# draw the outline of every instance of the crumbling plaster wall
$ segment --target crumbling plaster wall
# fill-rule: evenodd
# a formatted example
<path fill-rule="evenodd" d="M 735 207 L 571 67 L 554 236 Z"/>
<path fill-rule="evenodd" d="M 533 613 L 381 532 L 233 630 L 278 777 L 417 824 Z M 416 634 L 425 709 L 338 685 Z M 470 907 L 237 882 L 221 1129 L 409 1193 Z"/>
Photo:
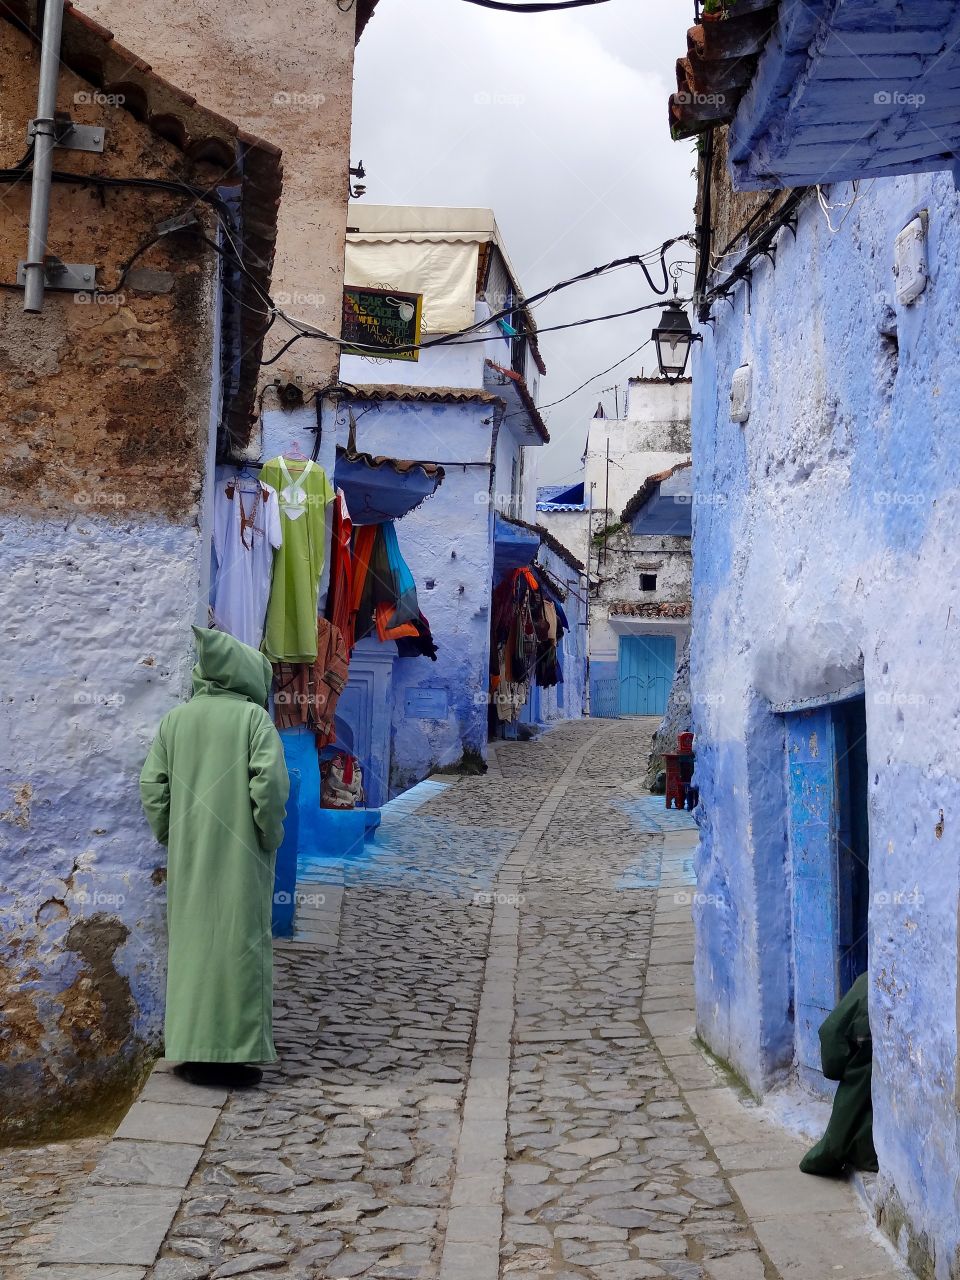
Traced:
<path fill-rule="evenodd" d="M 743 285 L 717 309 L 694 365 L 694 598 L 692 683 L 701 807 L 696 977 L 699 1030 L 710 1045 L 761 1091 L 792 1065 L 794 1000 L 783 722 L 770 707 L 826 694 L 862 677 L 866 691 L 870 842 L 870 1011 L 874 1050 L 874 1135 L 881 1165 L 878 1205 L 894 1235 L 924 1254 L 938 1280 L 956 1276 L 960 1223 L 955 1173 L 960 1159 L 960 1115 L 957 1108 L 957 915 L 960 856 L 954 829 L 960 810 L 960 696 L 951 675 L 960 655 L 960 465 L 958 461 L 960 201 L 949 174 L 879 181 L 861 194 L 839 234 L 831 234 L 814 200 L 803 206 L 796 234 L 780 232 L 775 260 L 754 264 L 751 297 Z M 930 283 L 914 305 L 897 304 L 892 269 L 895 236 L 921 207 L 929 210 Z M 753 366 L 753 409 L 744 426 L 727 415 L 731 375 L 745 361 Z M 849 202 L 855 192 L 847 183 L 831 189 L 830 202 Z"/>
<path fill-rule="evenodd" d="M 690 601 L 692 574 L 689 538 L 666 535 L 632 535 L 628 529 L 622 529 L 608 536 L 605 560 L 599 537 L 594 539 L 593 564 L 601 580 L 591 602 L 590 644 L 591 666 L 599 679 L 597 664 L 616 662 L 619 637 L 609 615 L 613 602 L 681 603 Z M 641 572 L 655 572 L 657 576 L 657 591 L 645 592 L 640 589 Z M 687 620 L 681 620 L 672 633 L 681 634 L 686 631 Z M 659 634 L 664 627 L 658 620 L 650 627 Z M 598 553 L 601 557 L 599 570 L 596 566 Z M 641 623 L 642 619 L 630 619 L 633 624 Z"/>
<path fill-rule="evenodd" d="M 138 291 L 136 275 L 111 296 L 122 265 L 161 219 L 180 211 L 186 199 L 163 192 L 88 189 L 58 184 L 53 189 L 49 245 L 63 261 L 96 263 L 102 300 L 48 292 L 41 315 L 24 316 L 20 292 L 0 290 L 0 586 L 0 910 L 4 921 L 0 962 L 0 1138 L 69 1132 L 107 1119 L 160 1041 L 164 974 L 163 883 L 165 857 L 141 817 L 136 777 L 158 720 L 187 689 L 193 623 L 203 568 L 200 528 L 205 460 L 211 429 L 211 397 L 216 395 L 215 332 L 216 262 L 195 241 L 158 243 L 142 260 L 162 292 Z M 91 88 L 61 69 L 59 105 L 83 122 L 107 124 L 107 148 L 102 156 L 71 155 L 59 165 L 119 176 L 184 177 L 209 185 L 210 176 L 119 108 L 74 101 Z M 36 53 L 8 24 L 0 24 L 0 99 L 4 121 L 2 166 L 18 159 L 36 89 Z M 4 193 L 0 222 L 0 281 L 11 284 L 25 249 L 29 185 Z"/>
<path fill-rule="evenodd" d="M 284 179 L 271 293 L 286 312 L 333 334 L 340 333 L 350 157 L 356 7 L 333 0 L 317 0 L 306 9 L 296 0 L 274 0 L 268 5 L 245 0 L 85 0 L 85 10 L 112 30 L 159 73 L 246 130 L 282 148 Z M 267 373 L 300 376 L 309 389 L 336 381 L 339 349 L 331 343 L 301 339 Z M 292 334 L 286 325 L 279 325 L 266 337 L 265 356 L 270 357 Z"/>

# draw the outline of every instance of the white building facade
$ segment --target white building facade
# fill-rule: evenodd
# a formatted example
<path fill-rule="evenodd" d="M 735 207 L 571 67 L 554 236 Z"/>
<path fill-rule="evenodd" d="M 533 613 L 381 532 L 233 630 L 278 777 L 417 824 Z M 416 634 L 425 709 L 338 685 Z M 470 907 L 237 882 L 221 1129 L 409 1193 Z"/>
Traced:
<path fill-rule="evenodd" d="M 692 569 L 689 536 L 652 524 L 635 532 L 628 517 L 631 501 L 649 485 L 684 486 L 683 465 L 690 461 L 690 379 L 671 384 L 660 378 L 631 378 L 624 419 L 592 418 L 585 451 L 583 479 L 572 486 L 540 489 L 536 519 L 587 566 L 590 578 L 589 659 L 591 715 L 663 714 L 677 662 L 689 632 Z"/>

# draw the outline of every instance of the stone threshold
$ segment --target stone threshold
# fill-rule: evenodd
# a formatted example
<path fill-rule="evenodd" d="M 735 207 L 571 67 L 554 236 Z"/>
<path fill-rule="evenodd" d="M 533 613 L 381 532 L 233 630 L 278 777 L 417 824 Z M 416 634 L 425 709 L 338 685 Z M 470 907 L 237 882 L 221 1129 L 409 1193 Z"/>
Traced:
<path fill-rule="evenodd" d="M 710 1148 L 712 1154 L 777 1275 L 794 1280 L 822 1280 L 829 1275 L 848 1280 L 915 1280 L 890 1243 L 865 1215 L 867 1201 L 862 1180 L 821 1179 L 800 1173 L 799 1162 L 810 1144 L 806 1138 L 783 1127 L 776 1106 L 759 1105 L 730 1083 L 729 1078 L 696 1040 L 696 1019 L 692 980 L 694 931 L 685 871 L 696 836 L 673 832 L 664 842 L 662 873 L 654 924 L 642 1015 L 654 1041 Z M 705 1263 L 711 1280 L 766 1280 L 763 1258 L 742 1254 Z M 668 977 L 679 990 L 668 1009 L 653 992 L 666 985 Z M 689 981 L 675 982 L 680 965 L 689 968 Z M 809 1129 L 816 1108 L 805 1108 L 804 1129 Z"/>

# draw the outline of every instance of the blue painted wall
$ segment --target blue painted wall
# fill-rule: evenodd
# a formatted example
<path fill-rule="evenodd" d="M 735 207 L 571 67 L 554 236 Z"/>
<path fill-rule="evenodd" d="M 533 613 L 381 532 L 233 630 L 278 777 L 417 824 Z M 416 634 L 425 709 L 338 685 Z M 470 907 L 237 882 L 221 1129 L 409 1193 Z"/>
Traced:
<path fill-rule="evenodd" d="M 693 448 L 695 473 L 692 680 L 702 806 L 696 979 L 700 1033 L 761 1091 L 796 1065 L 795 986 L 808 980 L 795 966 L 792 914 L 801 904 L 790 841 L 786 725 L 773 708 L 865 681 L 871 858 L 870 993 L 875 1059 L 875 1138 L 881 1164 L 880 1204 L 900 1200 L 914 1234 L 926 1231 L 938 1279 L 946 1277 L 960 1239 L 957 1015 L 960 693 L 952 673 L 960 656 L 960 204 L 951 177 L 945 175 L 881 180 L 862 189 L 840 232 L 831 234 L 814 200 L 803 207 L 796 234 L 781 232 L 774 263 L 761 258 L 751 280 L 718 308 L 695 354 Z M 892 267 L 894 237 L 920 208 L 929 208 L 930 284 L 914 305 L 897 305 Z M 728 418 L 730 378 L 742 362 L 753 365 L 753 408 L 743 426 Z M 840 184 L 829 191 L 830 203 L 850 202 L 854 188 Z"/>

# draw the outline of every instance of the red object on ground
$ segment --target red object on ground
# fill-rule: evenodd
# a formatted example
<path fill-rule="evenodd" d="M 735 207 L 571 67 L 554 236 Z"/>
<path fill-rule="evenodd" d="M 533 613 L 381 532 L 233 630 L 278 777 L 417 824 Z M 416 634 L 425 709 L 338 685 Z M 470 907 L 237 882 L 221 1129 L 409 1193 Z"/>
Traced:
<path fill-rule="evenodd" d="M 695 757 L 692 750 L 694 738 L 693 733 L 683 733 L 678 736 L 678 749 L 676 753 L 665 754 L 666 781 L 665 794 L 665 808 L 685 809 L 686 805 L 688 788 L 693 778 Z"/>

